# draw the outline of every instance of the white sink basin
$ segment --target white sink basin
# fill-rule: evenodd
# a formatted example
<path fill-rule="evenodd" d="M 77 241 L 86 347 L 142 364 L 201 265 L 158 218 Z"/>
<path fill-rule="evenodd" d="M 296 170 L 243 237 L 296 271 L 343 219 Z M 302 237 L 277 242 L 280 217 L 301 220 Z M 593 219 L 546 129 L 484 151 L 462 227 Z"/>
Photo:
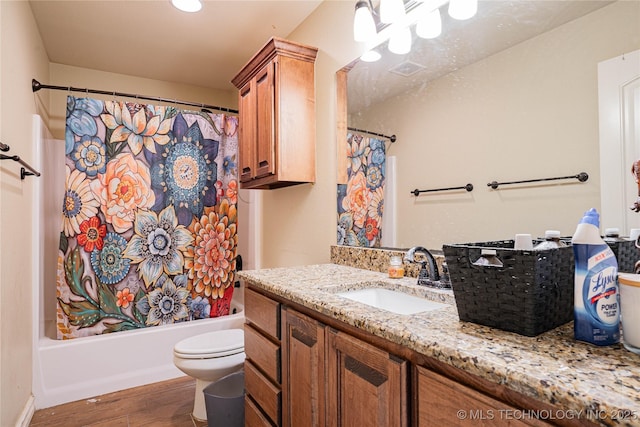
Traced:
<path fill-rule="evenodd" d="M 339 293 L 336 295 L 346 298 L 381 309 L 404 315 L 419 313 L 438 309 L 446 307 L 446 304 L 436 302 L 423 298 L 413 296 L 403 292 L 391 290 L 383 288 L 366 288 L 364 289 L 352 290 Z"/>

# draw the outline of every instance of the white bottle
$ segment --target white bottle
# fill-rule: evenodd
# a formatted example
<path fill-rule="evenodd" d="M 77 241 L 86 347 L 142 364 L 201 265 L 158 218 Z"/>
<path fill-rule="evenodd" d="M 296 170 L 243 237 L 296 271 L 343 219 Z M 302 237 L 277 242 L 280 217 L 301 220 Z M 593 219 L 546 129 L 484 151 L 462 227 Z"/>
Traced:
<path fill-rule="evenodd" d="M 545 230 L 545 240 L 540 243 L 533 248 L 536 250 L 553 249 L 566 246 L 566 244 L 560 240 L 560 235 L 561 235 L 560 231 L 556 230 Z"/>
<path fill-rule="evenodd" d="M 474 265 L 483 266 L 501 267 L 504 265 L 497 256 L 497 251 L 492 249 L 481 249 L 481 253 L 480 258 L 473 263 Z"/>
<path fill-rule="evenodd" d="M 617 228 L 607 228 L 605 229 L 605 233 L 604 240 L 607 242 L 612 242 L 625 241 L 625 239 L 620 238 L 619 229 Z"/>
<path fill-rule="evenodd" d="M 620 338 L 619 293 L 617 279 L 617 261 L 610 247 L 601 237 L 599 231 L 599 213 L 594 209 L 590 209 L 584 216 L 578 225 L 572 240 L 575 262 L 574 307 L 574 331 L 575 339 L 598 345 L 610 345 L 619 342 Z"/>

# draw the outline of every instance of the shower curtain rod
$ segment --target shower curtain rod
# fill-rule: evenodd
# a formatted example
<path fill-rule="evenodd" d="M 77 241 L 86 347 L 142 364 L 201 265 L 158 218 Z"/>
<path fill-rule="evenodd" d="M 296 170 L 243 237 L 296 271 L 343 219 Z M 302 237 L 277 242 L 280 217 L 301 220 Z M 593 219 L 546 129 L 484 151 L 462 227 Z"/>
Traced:
<path fill-rule="evenodd" d="M 346 128 L 351 131 L 365 133 L 371 135 L 382 137 L 388 139 L 393 143 L 396 141 L 396 136 L 395 134 L 390 136 L 366 130 L 359 129 L 351 127 Z"/>
<path fill-rule="evenodd" d="M 48 89 L 66 91 L 82 92 L 87 93 L 116 96 L 140 99 L 167 103 L 176 104 L 199 107 L 204 111 L 209 110 L 215 110 L 234 114 L 238 114 L 238 110 L 236 110 L 225 107 L 214 106 L 205 104 L 157 97 L 152 97 L 135 94 L 126 93 L 114 91 L 110 91 L 82 88 L 69 87 L 43 84 L 32 78 L 32 91 L 36 92 L 42 89 Z"/>

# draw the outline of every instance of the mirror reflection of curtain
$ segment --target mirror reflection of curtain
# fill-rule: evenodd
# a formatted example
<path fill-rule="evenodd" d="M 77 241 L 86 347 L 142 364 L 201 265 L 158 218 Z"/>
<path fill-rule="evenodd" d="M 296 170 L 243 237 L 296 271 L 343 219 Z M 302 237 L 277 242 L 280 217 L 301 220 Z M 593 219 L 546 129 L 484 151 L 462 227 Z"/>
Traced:
<path fill-rule="evenodd" d="M 380 247 L 380 242 L 382 235 L 382 222 L 384 206 L 384 196 L 386 157 L 384 141 L 355 133 L 347 133 L 347 184 L 338 184 L 337 245 L 369 247 Z"/>
<path fill-rule="evenodd" d="M 228 314 L 235 281 L 237 237 L 237 117 L 158 106 L 68 96 L 67 104 L 65 158 L 66 180 L 58 260 L 58 339 L 65 339 L 181 322 Z"/>

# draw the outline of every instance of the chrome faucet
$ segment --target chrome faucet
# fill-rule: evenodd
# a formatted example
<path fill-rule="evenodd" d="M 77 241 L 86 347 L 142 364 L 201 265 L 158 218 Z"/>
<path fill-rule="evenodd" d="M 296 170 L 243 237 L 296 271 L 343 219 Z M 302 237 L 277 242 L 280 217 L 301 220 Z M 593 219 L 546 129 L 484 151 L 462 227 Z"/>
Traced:
<path fill-rule="evenodd" d="M 418 277 L 418 285 L 423 285 L 441 288 L 450 288 L 451 286 L 448 280 L 441 280 L 437 265 L 434 257 L 429 250 L 419 245 L 408 250 L 404 257 L 405 262 L 419 263 L 421 266 Z M 426 261 L 415 261 L 415 253 L 421 253 L 426 257 Z"/>

